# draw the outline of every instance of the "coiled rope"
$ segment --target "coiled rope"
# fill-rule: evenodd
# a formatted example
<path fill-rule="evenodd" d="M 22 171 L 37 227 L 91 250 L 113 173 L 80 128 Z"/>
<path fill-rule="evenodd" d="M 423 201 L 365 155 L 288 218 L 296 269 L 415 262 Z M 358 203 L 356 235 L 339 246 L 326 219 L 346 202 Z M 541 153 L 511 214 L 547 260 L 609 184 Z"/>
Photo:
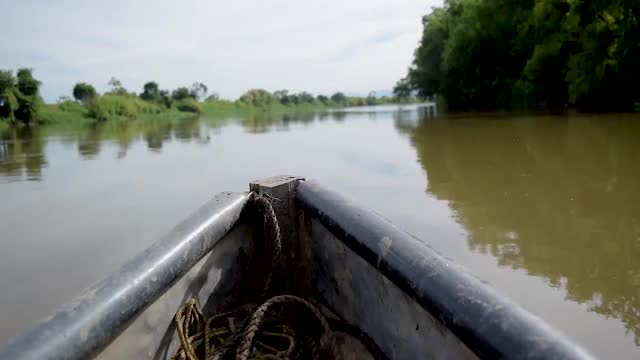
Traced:
<path fill-rule="evenodd" d="M 358 338 L 376 360 L 387 358 L 370 338 L 354 326 L 331 320 L 333 327 L 317 307 L 308 301 L 294 295 L 278 295 L 270 298 L 258 306 L 247 304 L 232 311 L 219 314 L 207 319 L 203 314 L 196 299 L 192 297 L 179 308 L 175 316 L 176 329 L 180 342 L 180 349 L 171 359 L 192 360 L 225 360 L 229 359 L 244 360 L 270 359 L 275 360 L 304 359 L 316 360 L 321 358 L 338 358 L 333 331 L 345 332 Z M 253 203 L 263 216 L 264 234 L 272 243 L 272 264 L 266 280 L 262 296 L 264 299 L 272 291 L 274 279 L 274 271 L 282 266 L 282 240 L 279 225 L 269 196 L 254 195 Z"/>

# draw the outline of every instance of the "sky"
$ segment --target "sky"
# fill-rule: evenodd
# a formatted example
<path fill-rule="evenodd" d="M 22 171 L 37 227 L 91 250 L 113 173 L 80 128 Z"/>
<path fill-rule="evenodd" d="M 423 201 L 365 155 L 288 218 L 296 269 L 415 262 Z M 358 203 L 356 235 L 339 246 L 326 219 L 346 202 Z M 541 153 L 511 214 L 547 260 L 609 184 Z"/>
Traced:
<path fill-rule="evenodd" d="M 157 81 L 161 88 L 171 89 L 200 81 L 224 98 L 235 99 L 248 89 L 261 88 L 271 91 L 282 89 L 329 94 L 338 91 L 354 94 L 365 94 L 372 90 L 389 89 L 405 74 L 421 35 L 421 17 L 431 11 L 432 6 L 441 4 L 443 0 L 259 0 L 209 1 L 189 0 L 84 1 L 76 0 L 43 1 L 29 0 L 0 0 L 0 20 L 3 24 L 3 35 L 0 41 L 0 69 L 33 68 L 35 77 L 42 82 L 41 93 L 46 102 L 52 102 L 62 95 L 70 96 L 73 85 L 78 82 L 92 83 L 99 92 L 104 92 L 111 76 L 118 78 L 128 90 L 139 92 L 146 81 Z"/>

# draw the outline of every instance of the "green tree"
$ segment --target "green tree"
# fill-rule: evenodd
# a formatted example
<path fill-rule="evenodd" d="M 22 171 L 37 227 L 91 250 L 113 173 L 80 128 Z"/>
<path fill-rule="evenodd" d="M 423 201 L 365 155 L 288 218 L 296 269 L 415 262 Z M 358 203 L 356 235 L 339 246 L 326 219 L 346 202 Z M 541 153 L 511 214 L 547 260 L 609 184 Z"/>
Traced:
<path fill-rule="evenodd" d="M 160 100 L 160 91 L 159 87 L 157 83 L 153 81 L 151 81 L 144 84 L 142 93 L 140 94 L 140 98 L 146 101 L 156 101 Z"/>
<path fill-rule="evenodd" d="M 77 83 L 74 87 L 72 92 L 75 99 L 80 102 L 86 105 L 94 99 L 98 95 L 95 89 L 92 85 L 85 83 Z"/>
<path fill-rule="evenodd" d="M 202 83 L 198 82 L 194 82 L 196 83 L 193 83 L 190 89 L 190 96 L 197 100 L 200 100 L 205 98 L 208 91 L 208 89 L 206 85 Z"/>
<path fill-rule="evenodd" d="M 37 96 L 41 82 L 35 79 L 32 74 L 32 69 L 26 68 L 20 68 L 16 75 L 17 81 L 16 86 L 19 91 L 25 96 Z"/>
<path fill-rule="evenodd" d="M 614 0 L 610 1 L 596 1 L 592 2 L 570 1 L 571 9 L 565 20 L 564 25 L 575 39 L 578 46 L 570 55 L 566 77 L 570 99 L 580 108 L 597 111 L 604 110 L 632 110 L 634 101 L 639 99 L 640 93 L 637 88 L 637 84 L 640 79 L 640 70 L 638 66 L 640 59 L 640 44 L 638 40 L 640 33 L 640 3 L 632 0 Z"/>
<path fill-rule="evenodd" d="M 16 77 L 16 87 L 17 91 L 16 95 L 18 106 L 14 113 L 15 118 L 27 124 L 34 121 L 41 102 L 42 102 L 39 96 L 39 87 L 42 83 L 35 79 L 32 74 L 32 69 L 22 68 L 18 70 Z"/>
<path fill-rule="evenodd" d="M 172 92 L 171 96 L 173 100 L 178 101 L 183 100 L 189 98 L 193 98 L 193 96 L 190 90 L 186 87 L 179 87 Z"/>
<path fill-rule="evenodd" d="M 397 82 L 393 89 L 393 93 L 396 101 L 400 102 L 404 102 L 408 101 L 411 95 L 412 91 L 411 86 L 409 82 L 409 79 L 405 77 Z"/>
<path fill-rule="evenodd" d="M 200 113 L 201 109 L 199 103 L 194 98 L 190 97 L 179 101 L 177 101 L 175 105 L 178 110 L 186 112 Z"/>
<path fill-rule="evenodd" d="M 284 105 L 286 105 L 290 104 L 290 99 L 288 94 L 288 90 L 278 90 L 273 93 L 273 95 L 274 99 Z"/>
<path fill-rule="evenodd" d="M 16 87 L 16 80 L 11 70 L 0 70 L 0 118 L 7 118 L 11 121 L 15 120 L 14 113 L 18 107 L 18 101 L 17 96 L 19 92 Z"/>
<path fill-rule="evenodd" d="M 298 94 L 298 96 L 299 98 L 301 103 L 313 103 L 315 99 L 313 95 L 307 92 L 304 91 Z"/>
<path fill-rule="evenodd" d="M 332 101 L 338 104 L 344 104 L 347 100 L 346 96 L 341 92 L 337 92 L 332 95 L 331 98 Z"/>
<path fill-rule="evenodd" d="M 329 100 L 330 100 L 329 97 L 328 97 L 324 95 L 317 95 L 316 100 L 324 104 L 328 104 Z"/>
<path fill-rule="evenodd" d="M 159 93 L 159 99 L 162 104 L 167 108 L 170 108 L 172 104 L 173 101 L 170 92 L 167 90 L 160 90 Z"/>
<path fill-rule="evenodd" d="M 255 106 L 261 107 L 269 105 L 273 102 L 274 98 L 271 93 L 265 90 L 261 89 L 251 89 L 242 95 L 239 100 L 243 103 L 248 104 Z"/>
<path fill-rule="evenodd" d="M 422 22 L 424 28 L 420 44 L 414 53 L 414 60 L 407 77 L 410 84 L 416 87 L 420 96 L 425 97 L 431 96 L 436 93 L 443 93 L 444 72 L 443 59 L 444 50 L 449 36 L 449 24 L 452 17 L 449 13 L 449 8 L 446 4 L 444 8 L 435 8 L 431 14 L 423 17 Z"/>
<path fill-rule="evenodd" d="M 113 77 L 109 80 L 108 84 L 111 88 L 111 90 L 107 93 L 111 94 L 116 95 L 128 95 L 127 91 L 123 86 L 121 82 L 121 81 L 114 77 Z"/>
<path fill-rule="evenodd" d="M 634 0 L 593 1 L 555 0 L 447 0 L 443 6 L 436 8 L 424 18 L 422 39 L 414 54 L 414 61 L 408 72 L 408 83 L 422 97 L 441 94 L 450 108 L 465 110 L 541 106 L 551 109 L 563 109 L 568 102 L 582 110 L 630 110 L 634 102 L 640 100 L 640 93 L 636 85 L 640 79 L 640 44 L 637 40 L 640 35 L 640 3 Z"/>
<path fill-rule="evenodd" d="M 291 104 L 295 105 L 299 105 L 301 102 L 300 98 L 298 94 L 292 94 L 288 96 L 288 103 Z"/>

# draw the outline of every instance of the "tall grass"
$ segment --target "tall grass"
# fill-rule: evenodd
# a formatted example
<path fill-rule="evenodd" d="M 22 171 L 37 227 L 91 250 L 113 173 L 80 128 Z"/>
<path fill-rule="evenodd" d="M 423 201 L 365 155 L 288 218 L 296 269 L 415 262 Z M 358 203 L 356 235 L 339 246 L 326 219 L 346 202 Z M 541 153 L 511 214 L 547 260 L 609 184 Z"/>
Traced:
<path fill-rule="evenodd" d="M 60 104 L 53 105 L 49 104 L 43 106 L 38 110 L 37 119 L 40 124 L 57 124 L 68 123 L 72 124 L 79 123 L 83 123 L 87 121 L 88 112 L 86 108 L 80 104 L 72 101 L 67 101 Z"/>
<path fill-rule="evenodd" d="M 104 95 L 96 98 L 88 105 L 88 116 L 99 121 L 103 121 L 115 119 L 133 119 L 143 114 L 157 114 L 163 111 L 162 107 L 156 104 L 145 101 L 137 97 L 126 95 Z"/>
<path fill-rule="evenodd" d="M 48 127 L 54 127 L 59 130 L 66 129 L 77 129 L 100 122 L 129 122 L 133 120 L 157 120 L 165 122 L 170 122 L 189 118 L 194 116 L 194 112 L 181 111 L 176 108 L 168 109 L 161 105 L 147 102 L 131 96 L 113 95 L 105 95 L 98 97 L 86 106 L 74 101 L 66 101 L 59 104 L 49 104 L 42 106 L 39 110 L 37 117 L 39 123 Z M 5 122 L 0 120 L 0 128 L 5 127 Z"/>

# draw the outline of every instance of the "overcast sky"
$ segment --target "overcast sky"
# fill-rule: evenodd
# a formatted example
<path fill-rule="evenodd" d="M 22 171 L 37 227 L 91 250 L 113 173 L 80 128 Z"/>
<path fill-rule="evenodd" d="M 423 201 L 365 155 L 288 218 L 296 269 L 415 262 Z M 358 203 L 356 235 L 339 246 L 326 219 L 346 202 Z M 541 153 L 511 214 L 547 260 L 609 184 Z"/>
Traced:
<path fill-rule="evenodd" d="M 0 69 L 13 69 L 26 66 L 35 69 L 35 76 L 43 82 L 42 94 L 46 101 L 55 101 L 59 95 L 70 95 L 73 84 L 80 81 L 92 83 L 100 92 L 104 91 L 111 76 L 118 77 L 127 89 L 139 92 L 145 81 L 153 80 L 168 89 L 201 81 L 225 98 L 235 98 L 249 88 L 263 88 L 271 91 L 282 89 L 328 94 L 337 91 L 366 94 L 369 90 L 390 89 L 399 78 L 405 75 L 421 33 L 421 17 L 443 1 L 439 0 L 325 0 L 321 1 L 291 0 L 211 0 L 59 1 L 0 0 L 0 15 L 3 35 L 0 41 Z"/>

